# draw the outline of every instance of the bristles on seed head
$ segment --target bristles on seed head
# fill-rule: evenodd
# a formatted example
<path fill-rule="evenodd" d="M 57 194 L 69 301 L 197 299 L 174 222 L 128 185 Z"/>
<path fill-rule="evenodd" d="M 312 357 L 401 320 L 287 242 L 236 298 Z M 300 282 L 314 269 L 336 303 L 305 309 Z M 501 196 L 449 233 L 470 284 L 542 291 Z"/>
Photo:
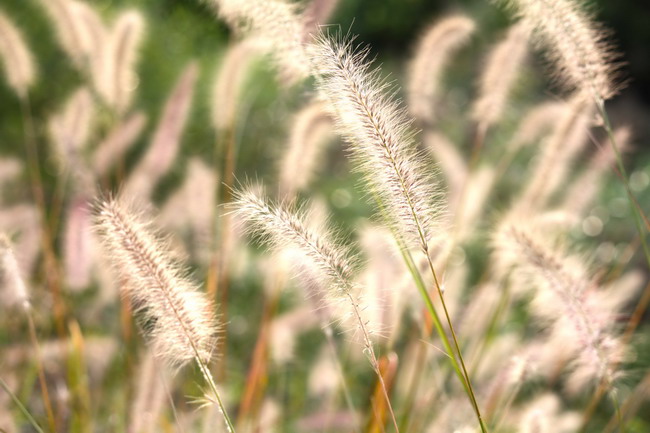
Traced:
<path fill-rule="evenodd" d="M 62 167 L 66 169 L 73 169 L 78 168 L 83 149 L 87 143 L 92 129 L 95 111 L 95 105 L 90 91 L 86 88 L 82 87 L 73 94 L 66 103 L 61 112 L 53 116 L 49 122 L 49 130 L 51 139 L 54 146 L 57 162 Z"/>
<path fill-rule="evenodd" d="M 123 194 L 128 197 L 149 198 L 157 182 L 171 167 L 176 158 L 180 145 L 183 130 L 190 114 L 194 92 L 194 88 L 199 72 L 198 66 L 194 61 L 186 66 L 166 102 L 161 117 L 153 134 L 152 141 L 146 153 L 130 175 Z"/>
<path fill-rule="evenodd" d="M 409 65 L 408 88 L 408 106 L 411 114 L 417 119 L 422 122 L 434 120 L 434 107 L 436 103 L 435 99 L 441 82 L 443 71 L 453 54 L 466 43 L 476 28 L 474 21 L 468 17 L 461 15 L 452 15 L 436 22 L 425 31 L 418 44 L 413 57 Z"/>
<path fill-rule="evenodd" d="M 332 127 L 332 120 L 323 102 L 317 101 L 308 105 L 297 113 L 294 118 L 287 148 L 280 163 L 280 195 L 289 200 L 302 190 L 308 186 L 318 168 L 323 149 L 323 145 L 331 135 Z"/>
<path fill-rule="evenodd" d="M 439 192 L 427 174 L 432 170 L 423 168 L 427 157 L 417 151 L 409 120 L 403 108 L 384 93 L 387 86 L 378 76 L 379 70 L 370 71 L 370 64 L 366 61 L 367 49 L 354 52 L 350 40 L 331 39 L 324 34 L 313 44 L 311 52 L 319 89 L 333 106 L 338 128 L 350 145 L 354 157 L 374 193 L 381 197 L 387 214 L 391 216 L 396 229 L 411 245 L 416 245 L 427 251 L 440 213 Z"/>
<path fill-rule="evenodd" d="M 212 120 L 214 128 L 221 131 L 233 128 L 240 103 L 241 92 L 251 65 L 260 51 L 259 45 L 255 39 L 247 38 L 229 46 L 224 56 L 214 80 L 212 101 Z"/>
<path fill-rule="evenodd" d="M 172 366 L 180 366 L 192 359 L 197 359 L 201 362 L 207 362 L 211 356 L 216 338 L 217 328 L 211 303 L 185 275 L 186 271 L 173 262 L 164 244 L 153 235 L 149 227 L 138 220 L 135 214 L 125 209 L 117 199 L 110 199 L 100 203 L 97 209 L 97 218 L 96 227 L 100 234 L 106 253 L 110 255 L 113 266 L 123 281 L 123 294 L 131 301 L 135 312 L 142 315 L 145 333 L 150 337 L 154 353 Z"/>
<path fill-rule="evenodd" d="M 251 188 L 236 191 L 232 207 L 235 214 L 245 224 L 245 228 L 252 233 L 259 235 L 264 241 L 273 247 L 291 246 L 299 248 L 304 255 L 327 279 L 334 292 L 344 294 L 350 291 L 352 285 L 353 267 L 349 252 L 343 247 L 332 242 L 332 236 L 329 232 L 308 226 L 304 215 L 299 211 L 294 211 L 286 205 L 276 205 L 269 203 L 266 199 Z"/>
<path fill-rule="evenodd" d="M 578 90 L 586 92 L 590 97 L 605 100 L 613 96 L 617 90 L 614 84 L 614 77 L 617 67 L 613 62 L 617 56 L 606 39 L 608 33 L 592 20 L 591 16 L 577 0 L 504 0 L 513 8 L 522 21 L 531 31 L 535 42 L 545 48 L 557 71 L 557 79 L 569 90 Z"/>
<path fill-rule="evenodd" d="M 535 288 L 532 311 L 542 322 L 551 325 L 551 338 L 560 344 L 559 349 L 573 358 L 570 366 L 571 372 L 568 382 L 568 388 L 576 393 L 590 383 L 602 380 L 611 388 L 619 374 L 616 366 L 626 357 L 621 341 L 613 333 L 612 327 L 615 312 L 610 308 L 613 304 L 605 303 L 604 291 L 596 289 L 596 283 L 589 275 L 587 267 L 579 257 L 566 253 L 560 244 L 552 245 L 545 236 L 537 232 L 534 225 L 518 222 L 506 222 L 500 231 L 498 247 L 517 258 L 513 260 L 516 271 L 522 282 Z"/>
<path fill-rule="evenodd" d="M 98 178 L 100 178 L 107 174 L 115 162 L 133 145 L 144 128 L 146 124 L 147 119 L 146 115 L 141 112 L 136 112 L 126 118 L 119 123 L 109 132 L 107 136 L 97 147 L 93 153 L 92 158 L 92 166 Z"/>
<path fill-rule="evenodd" d="M 479 94 L 472 110 L 472 116 L 474 120 L 487 126 L 497 123 L 502 117 L 511 90 L 521 69 L 527 54 L 528 29 L 525 25 L 517 24 L 510 29 L 505 39 L 495 46 L 488 57 L 480 79 Z"/>
<path fill-rule="evenodd" d="M 36 78 L 36 68 L 30 51 L 18 29 L 4 13 L 0 10 L 0 58 L 4 66 L 5 72 L 9 86 L 21 97 L 26 96 L 28 90 L 33 84 Z"/>
<path fill-rule="evenodd" d="M 130 10 L 120 13 L 110 33 L 110 39 L 105 45 L 105 51 L 104 55 L 105 63 L 102 71 L 96 71 L 100 76 L 96 81 L 98 90 L 108 104 L 115 108 L 120 113 L 124 112 L 130 105 L 134 90 L 137 85 L 137 76 L 135 68 L 138 57 L 140 44 L 144 34 L 145 21 L 141 13 L 136 10 Z"/>
<path fill-rule="evenodd" d="M 297 5 L 283 0 L 206 0 L 218 7 L 219 15 L 234 29 L 248 34 L 267 42 L 265 46 L 279 65 L 281 77 L 285 82 L 292 84 L 304 79 L 309 76 L 309 65 L 302 40 L 303 26 L 297 11 Z"/>
<path fill-rule="evenodd" d="M 4 233 L 0 233 L 0 300 L 3 306 L 11 307 L 16 306 L 23 308 L 29 308 L 29 294 L 18 264 L 9 240 Z"/>

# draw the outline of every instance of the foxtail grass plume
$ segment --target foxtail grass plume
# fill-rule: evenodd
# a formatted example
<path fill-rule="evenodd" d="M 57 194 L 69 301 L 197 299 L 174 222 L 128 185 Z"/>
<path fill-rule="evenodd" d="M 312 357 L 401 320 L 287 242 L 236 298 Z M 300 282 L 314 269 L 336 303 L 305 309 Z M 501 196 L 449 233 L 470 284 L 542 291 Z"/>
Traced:
<path fill-rule="evenodd" d="M 219 15 L 234 29 L 265 41 L 265 47 L 271 54 L 279 66 L 281 78 L 290 85 L 308 77 L 310 72 L 308 60 L 302 40 L 303 26 L 295 3 L 282 0 L 204 0 L 210 4 L 217 6 Z"/>
<path fill-rule="evenodd" d="M 98 207 L 96 227 L 100 234 L 106 253 L 110 255 L 113 267 L 123 281 L 122 292 L 131 301 L 135 312 L 141 316 L 154 353 L 171 366 L 180 366 L 195 358 L 200 363 L 205 363 L 211 358 L 218 331 L 212 305 L 205 295 L 199 291 L 195 284 L 186 277 L 187 271 L 172 260 L 164 244 L 153 235 L 150 227 L 139 221 L 137 216 L 124 208 L 122 204 L 115 199 L 110 199 L 100 203 Z"/>
<path fill-rule="evenodd" d="M 0 233 L 0 300 L 3 307 L 18 307 L 26 309 L 30 307 L 29 297 L 29 293 L 23 278 L 17 261 L 10 242 L 4 233 Z"/>
<path fill-rule="evenodd" d="M 149 198 L 157 182 L 169 169 L 175 160 L 179 150 L 182 133 L 190 113 L 195 83 L 198 77 L 198 65 L 193 62 L 186 66 L 170 95 L 166 103 L 147 152 L 134 169 L 126 184 L 123 194 L 128 197 Z"/>
<path fill-rule="evenodd" d="M 74 291 L 88 287 L 91 281 L 92 269 L 95 262 L 94 258 L 95 254 L 96 243 L 94 235 L 92 231 L 92 215 L 91 208 L 87 196 L 82 193 L 78 193 L 72 200 L 68 211 L 63 238 L 63 247 L 64 267 L 66 279 L 68 287 Z"/>
<path fill-rule="evenodd" d="M 616 157 L 611 143 L 604 143 L 597 151 L 590 160 L 586 169 L 572 182 L 567 191 L 560 208 L 574 215 L 583 215 L 590 205 L 596 198 L 609 171 L 614 166 Z M 631 137 L 631 130 L 627 127 L 622 127 L 614 130 L 614 137 L 619 148 L 624 151 L 628 148 Z"/>
<path fill-rule="evenodd" d="M 506 149 L 510 154 L 514 154 L 523 146 L 536 143 L 551 131 L 558 118 L 562 118 L 569 107 L 567 103 L 563 101 L 552 101 L 539 104 L 530 109 L 520 122 L 513 136 L 508 143 Z"/>
<path fill-rule="evenodd" d="M 509 254 L 515 257 L 515 272 L 521 283 L 535 287 L 532 311 L 542 322 L 551 324 L 550 339 L 556 341 L 559 349 L 572 358 L 567 386 L 573 391 L 584 390 L 589 383 L 603 381 L 612 392 L 615 379 L 619 377 L 618 365 L 624 358 L 625 352 L 619 338 L 614 334 L 615 312 L 624 302 L 616 297 L 611 303 L 607 291 L 597 289 L 597 284 L 588 274 L 588 270 L 580 258 L 567 254 L 562 246 L 552 244 L 530 224 L 520 223 L 513 219 L 503 224 L 497 237 L 497 248 L 501 250 L 501 254 Z"/>
<path fill-rule="evenodd" d="M 564 182 L 577 156 L 587 142 L 588 134 L 591 123 L 591 117 L 594 106 L 579 94 L 571 100 L 563 116 L 556 124 L 552 134 L 542 143 L 540 151 L 541 153 L 533 168 L 528 183 L 525 187 L 517 204 L 520 208 L 539 209 L 544 207 L 560 185 Z"/>
<path fill-rule="evenodd" d="M 338 304 L 350 312 L 340 316 L 349 316 L 350 320 L 360 332 L 372 366 L 377 371 L 378 366 L 371 339 L 371 324 L 366 319 L 358 297 L 358 289 L 354 282 L 354 264 L 349 250 L 333 241 L 331 233 L 323 229 L 308 225 L 306 216 L 289 208 L 285 205 L 273 205 L 251 188 L 236 192 L 232 207 L 235 213 L 251 233 L 258 234 L 263 241 L 274 248 L 291 247 L 296 248 L 301 253 L 302 263 L 296 263 L 297 270 L 318 276 L 326 293 L 324 297 L 333 305 Z"/>
<path fill-rule="evenodd" d="M 88 6 L 82 2 L 74 0 L 41 0 L 40 2 L 50 17 L 55 27 L 57 35 L 60 45 L 76 66 L 80 68 L 85 68 L 89 59 L 98 54 L 99 47 L 94 44 L 96 42 L 92 36 L 92 31 L 103 31 L 103 23 L 98 26 L 96 22 L 88 20 L 89 14 L 83 11 Z M 94 63 L 91 59 L 90 64 Z"/>
<path fill-rule="evenodd" d="M 468 168 L 463 156 L 454 143 L 441 133 L 437 132 L 425 132 L 423 138 L 424 144 L 438 164 L 441 172 L 446 179 L 446 183 L 450 198 L 450 202 L 459 197 L 463 188 L 468 175 Z"/>
<path fill-rule="evenodd" d="M 353 282 L 353 267 L 350 254 L 345 248 L 332 242 L 331 235 L 324 231 L 318 232 L 312 227 L 308 227 L 303 217 L 298 213 L 293 212 L 283 206 L 273 206 L 251 188 L 236 192 L 233 204 L 234 213 L 246 223 L 245 228 L 253 233 L 260 234 L 265 242 L 275 248 L 286 246 L 298 247 L 303 253 L 320 271 L 329 283 L 329 290 L 338 296 L 346 296 L 351 291 Z"/>
<path fill-rule="evenodd" d="M 112 167 L 128 150 L 135 142 L 143 130 L 147 122 L 147 118 L 145 114 L 141 112 L 135 112 L 116 125 L 108 134 L 104 140 L 99 143 L 92 156 L 91 165 L 98 178 L 107 174 Z"/>
<path fill-rule="evenodd" d="M 70 53 L 74 60 L 80 61 L 79 68 L 88 70 L 96 87 L 106 60 L 106 50 L 110 40 L 109 30 L 105 24 L 99 11 L 95 9 L 90 2 L 80 1 L 68 2 L 72 21 L 68 24 L 74 26 L 78 34 L 80 45 L 81 43 L 82 52 L 76 54 L 84 57 L 77 58 L 74 53 Z M 69 25 L 64 22 L 59 25 Z"/>
<path fill-rule="evenodd" d="M 321 163 L 320 158 L 323 153 L 323 146 L 331 135 L 332 127 L 332 119 L 323 102 L 317 101 L 311 103 L 299 111 L 294 117 L 287 147 L 280 162 L 279 173 L 279 183 L 280 195 L 289 200 L 308 186 L 318 168 Z"/>
<path fill-rule="evenodd" d="M 212 254 L 213 234 L 216 206 L 215 200 L 218 183 L 218 177 L 212 168 L 208 166 L 199 158 L 193 157 L 187 162 L 187 172 L 184 183 L 166 201 L 161 211 L 160 220 L 161 225 L 183 232 L 188 232 L 190 244 L 193 252 L 193 256 L 199 263 L 207 264 Z"/>
<path fill-rule="evenodd" d="M 319 89 L 327 100 L 333 104 L 337 125 L 342 135 L 350 144 L 354 157 L 372 190 L 382 201 L 382 205 L 386 207 L 387 214 L 393 217 L 394 227 L 410 245 L 417 245 L 428 254 L 430 241 L 436 233 L 434 227 L 441 212 L 440 193 L 427 174 L 431 168 L 425 169 L 426 157 L 416 150 L 413 134 L 410 130 L 410 122 L 403 108 L 384 94 L 387 85 L 379 78 L 379 70 L 370 71 L 370 64 L 366 61 L 367 49 L 354 53 L 351 41 L 333 40 L 324 35 L 313 45 L 312 56 Z"/>
<path fill-rule="evenodd" d="M 527 54 L 528 28 L 520 23 L 509 29 L 506 38 L 494 47 L 486 60 L 480 79 L 478 97 L 473 106 L 472 115 L 475 121 L 486 126 L 491 126 L 500 120 L 506 107 L 509 95 L 521 70 Z"/>
<path fill-rule="evenodd" d="M 409 66 L 408 85 L 408 106 L 411 114 L 417 119 L 423 122 L 430 122 L 434 120 L 435 107 L 444 69 L 454 53 L 468 41 L 475 29 L 475 24 L 472 19 L 463 15 L 452 15 L 436 22 L 425 31 L 418 44 Z"/>
<path fill-rule="evenodd" d="M 105 52 L 103 56 L 104 62 L 102 71 L 95 71 L 98 76 L 96 81 L 98 90 L 108 104 L 120 113 L 124 112 L 130 105 L 134 89 L 137 85 L 138 79 L 135 68 L 138 57 L 138 52 L 144 33 L 144 20 L 140 12 L 136 10 L 123 11 L 119 16 L 110 32 L 110 38 L 104 47 Z"/>
<path fill-rule="evenodd" d="M 220 131 L 229 129 L 234 127 L 244 83 L 251 65 L 259 53 L 259 47 L 256 40 L 248 38 L 229 46 L 220 65 L 214 80 L 212 96 L 212 121 L 214 128 Z"/>
<path fill-rule="evenodd" d="M 557 71 L 557 78 L 569 90 L 577 90 L 586 92 L 592 97 L 602 101 L 612 97 L 616 92 L 613 78 L 616 68 L 614 61 L 616 56 L 610 44 L 606 41 L 607 33 L 601 26 L 594 22 L 579 0 L 502 0 L 513 8 L 522 21 L 532 32 L 533 40 L 546 50 Z"/>
<path fill-rule="evenodd" d="M 138 52 L 144 33 L 144 20 L 140 12 L 133 10 L 124 11 L 120 13 L 112 27 L 106 25 L 97 11 L 88 4 L 77 0 L 42 0 L 41 3 L 48 13 L 56 29 L 59 42 L 76 67 L 87 74 L 97 93 L 107 105 L 119 113 L 124 113 L 130 104 L 137 81 L 135 67 L 138 57 Z"/>
<path fill-rule="evenodd" d="M 20 32 L 8 17 L 0 10 L 0 58 L 3 64 L 8 84 L 20 97 L 25 97 L 29 89 L 33 84 L 36 79 L 36 67 L 30 51 L 23 37 Z"/>
<path fill-rule="evenodd" d="M 474 233 L 477 226 L 484 221 L 485 206 L 488 202 L 496 177 L 495 170 L 490 166 L 481 167 L 468 178 L 466 190 L 462 197 L 464 203 L 457 203 L 463 210 L 453 222 L 456 226 L 457 236 L 460 240 L 467 238 L 470 234 Z"/>
<path fill-rule="evenodd" d="M 90 90 L 82 86 L 68 100 L 63 108 L 59 113 L 52 116 L 49 122 L 49 130 L 58 164 L 65 169 L 72 169 L 77 168 L 83 149 L 88 142 L 93 124 L 95 112 L 95 106 Z"/>

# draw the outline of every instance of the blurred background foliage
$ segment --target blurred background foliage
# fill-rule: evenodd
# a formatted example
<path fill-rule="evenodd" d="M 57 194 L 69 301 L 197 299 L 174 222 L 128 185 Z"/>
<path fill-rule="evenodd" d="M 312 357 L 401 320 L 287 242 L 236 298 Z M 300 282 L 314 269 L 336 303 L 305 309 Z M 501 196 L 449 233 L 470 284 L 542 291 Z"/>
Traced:
<path fill-rule="evenodd" d="M 108 21 L 120 10 L 133 7 L 143 11 L 147 20 L 147 30 L 138 66 L 140 79 L 136 107 L 144 110 L 155 120 L 169 91 L 185 64 L 191 59 L 199 59 L 202 68 L 190 124 L 184 135 L 186 152 L 209 153 L 215 139 L 210 128 L 211 82 L 229 39 L 229 30 L 205 4 L 197 0 L 90 0 Z M 502 8 L 487 0 L 381 0 L 341 0 L 331 21 L 343 31 L 358 35 L 358 42 L 369 45 L 383 67 L 400 85 L 405 63 L 411 53 L 418 36 L 434 19 L 450 12 L 464 12 L 478 21 L 479 35 L 454 63 L 453 88 L 466 92 L 461 98 L 470 98 L 479 69 L 481 58 L 511 21 Z M 612 41 L 622 55 L 623 71 L 620 78 L 628 85 L 610 104 L 621 108 L 613 113 L 615 119 L 633 115 L 638 143 L 647 143 L 648 131 L 647 123 L 650 89 L 650 3 L 634 0 L 600 1 L 590 4 L 599 21 L 612 31 Z M 30 96 L 34 118 L 40 119 L 55 111 L 79 82 L 79 76 L 57 43 L 52 26 L 37 0 L 12 1 L 4 0 L 1 6 L 24 32 L 37 61 L 41 77 Z M 277 89 L 265 84 L 274 79 L 268 72 L 263 79 L 251 79 L 248 93 L 259 115 L 270 117 L 266 126 L 277 125 L 290 107 L 277 104 L 291 104 L 289 98 L 278 95 Z M 21 115 L 15 96 L 0 79 L 0 145 L 2 149 L 17 148 L 22 139 Z M 530 76 L 532 82 L 546 79 L 538 73 Z M 548 92 L 545 82 L 537 86 L 539 92 Z M 538 59 L 535 65 L 543 67 L 544 61 Z M 243 162 L 250 162 L 245 154 Z M 260 150 L 254 145 L 251 151 Z"/>
<path fill-rule="evenodd" d="M 216 136 L 210 120 L 213 107 L 220 102 L 212 100 L 212 86 L 231 36 L 228 28 L 205 3 L 198 0 L 89 0 L 109 23 L 123 9 L 136 8 L 143 12 L 147 21 L 138 68 L 139 77 L 135 103 L 131 110 L 143 110 L 149 118 L 146 129 L 128 155 L 126 167 L 132 166 L 142 154 L 168 95 L 185 65 L 192 60 L 200 61 L 200 77 L 196 87 L 191 115 L 182 137 L 183 143 L 179 159 L 157 188 L 155 196 L 162 200 L 183 176 L 187 158 L 197 154 L 207 161 L 215 161 Z M 358 44 L 367 45 L 386 76 L 399 87 L 404 85 L 406 64 L 420 35 L 430 23 L 449 12 L 463 12 L 477 21 L 478 31 L 471 43 L 456 55 L 447 74 L 443 130 L 461 146 L 468 141 L 469 120 L 466 115 L 476 90 L 482 64 L 490 47 L 498 41 L 512 20 L 501 6 L 486 0 L 431 1 L 427 0 L 341 0 L 331 20 L 333 29 L 356 35 Z M 640 170 L 647 178 L 650 161 L 650 25 L 650 4 L 634 0 L 600 1 L 589 4 L 598 20 L 611 30 L 611 39 L 621 56 L 621 81 L 627 83 L 621 93 L 608 103 L 614 125 L 629 124 L 633 129 L 633 158 L 627 158 L 631 171 Z M 242 98 L 244 102 L 238 125 L 237 177 L 241 180 L 258 179 L 272 185 L 276 176 L 276 162 L 284 149 L 291 115 L 299 108 L 311 90 L 310 83 L 289 89 L 279 87 L 271 63 L 260 62 L 249 76 Z M 40 148 L 47 147 L 47 119 L 61 108 L 66 99 L 83 80 L 58 44 L 52 24 L 37 0 L 3 1 L 2 7 L 24 32 L 38 65 L 40 77 L 29 96 Z M 364 200 L 357 197 L 352 174 L 339 144 L 331 147 L 324 172 L 332 174 L 317 179 L 316 189 L 329 199 L 336 216 L 347 222 L 367 212 Z M 547 62 L 536 53 L 528 63 L 524 78 L 514 90 L 504 121 L 493 133 L 493 140 L 506 139 L 512 132 L 523 111 L 537 102 L 558 97 L 562 93 L 547 76 Z M 17 98 L 4 80 L 0 82 L 0 154 L 23 157 L 23 118 Z M 57 167 L 54 161 L 42 159 L 47 188 L 54 188 Z M 613 183 L 605 188 L 605 195 L 615 198 L 621 193 L 621 185 Z M 650 203 L 642 177 L 638 189 L 640 203 Z M 519 180 L 515 171 L 504 184 L 518 185 Z M 485 148 L 489 158 L 490 145 Z"/>

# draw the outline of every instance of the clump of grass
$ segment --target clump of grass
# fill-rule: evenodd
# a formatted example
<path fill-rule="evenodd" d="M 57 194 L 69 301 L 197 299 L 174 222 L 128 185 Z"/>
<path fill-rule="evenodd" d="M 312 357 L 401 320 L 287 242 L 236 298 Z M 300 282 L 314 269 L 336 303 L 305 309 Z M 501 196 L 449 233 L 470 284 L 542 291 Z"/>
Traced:
<path fill-rule="evenodd" d="M 141 99 L 153 91 L 145 74 L 161 31 L 147 11 L 101 9 L 80 0 L 53 0 L 40 3 L 75 76 L 46 78 L 70 84 L 55 101 L 29 97 L 37 79 L 30 27 L 17 28 L 13 17 L 0 13 L 0 53 L 8 86 L 20 105 L 27 159 L 0 157 L 0 246 L 1 427 L 78 432 L 101 426 L 117 431 L 351 431 L 360 432 L 479 431 L 625 431 L 629 422 L 642 429 L 650 421 L 640 410 L 649 383 L 641 338 L 650 297 L 646 265 L 635 256 L 640 244 L 647 256 L 645 204 L 631 193 L 648 181 L 641 170 L 628 182 L 620 149 L 630 151 L 635 125 L 610 125 L 604 101 L 616 96 L 618 65 L 605 33 L 577 0 L 510 0 L 518 20 L 492 36 L 478 19 L 457 13 L 437 19 L 415 40 L 404 78 L 405 101 L 368 58 L 369 47 L 356 46 L 355 38 L 320 29 L 338 4 L 331 0 L 314 0 L 302 6 L 286 0 L 212 0 L 205 2 L 230 28 L 232 39 L 214 59 L 197 58 L 162 76 L 179 77 L 158 111 Z M 540 101 L 527 94 L 534 64 L 525 64 L 530 41 L 549 53 L 562 93 Z M 462 57 L 479 81 L 457 90 L 446 77 L 462 47 L 479 39 L 492 49 L 472 59 Z M 612 194 L 612 171 L 622 177 L 640 237 L 629 241 L 619 196 L 603 202 L 602 185 Z M 270 254 L 247 243 L 246 231 L 270 248 Z M 202 13 L 210 26 L 214 17 L 203 8 L 192 8 L 183 19 Z M 353 168 L 362 175 L 357 191 L 347 184 Z M 188 409 L 186 395 L 197 395 L 204 407 Z M 131 210 L 137 207 L 159 209 L 157 219 Z M 133 334 L 132 317 L 141 329 L 147 349 Z M 257 178 L 261 186 L 239 186 L 238 178 Z M 254 160 L 265 171 L 252 174 L 244 162 Z M 24 170 L 29 170 L 29 191 L 25 191 Z M 271 94 L 271 107 L 259 106 Z M 201 372 L 196 381 L 189 365 Z"/>

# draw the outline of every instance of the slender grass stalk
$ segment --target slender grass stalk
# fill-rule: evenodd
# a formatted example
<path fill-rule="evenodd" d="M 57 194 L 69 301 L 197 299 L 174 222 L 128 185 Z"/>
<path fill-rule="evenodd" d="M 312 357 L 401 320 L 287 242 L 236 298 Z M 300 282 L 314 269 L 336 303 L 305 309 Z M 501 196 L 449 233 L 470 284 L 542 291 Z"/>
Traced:
<path fill-rule="evenodd" d="M 643 227 L 643 220 L 647 220 L 641 209 L 636 205 L 637 201 L 629 185 L 627 172 L 623 163 L 621 153 L 605 107 L 605 100 L 599 97 L 596 101 L 596 106 L 599 114 L 603 122 L 603 127 L 607 134 L 616 158 L 616 162 L 628 199 L 630 208 L 633 215 L 635 224 L 641 243 L 643 252 L 647 263 L 650 267 L 650 250 L 646 239 L 647 235 Z"/>
<path fill-rule="evenodd" d="M 41 350 L 32 313 L 32 308 L 27 287 L 20 273 L 19 265 L 13 252 L 9 241 L 4 234 L 0 234 L 0 286 L 5 290 L 10 291 L 16 307 L 20 308 L 24 314 L 28 325 L 29 336 L 30 342 L 34 351 L 39 383 L 49 427 L 52 432 L 56 432 L 56 417 L 52 405 L 47 384 Z"/>
<path fill-rule="evenodd" d="M 377 376 L 382 388 L 394 426 L 399 431 L 396 419 L 374 349 L 368 326 L 356 295 L 352 277 L 352 266 L 349 252 L 342 247 L 332 242 L 329 234 L 309 228 L 304 222 L 304 218 L 284 206 L 273 206 L 251 189 L 236 192 L 233 208 L 236 215 L 246 221 L 248 230 L 264 236 L 266 241 L 275 247 L 286 244 L 298 247 L 309 261 L 329 283 L 328 291 L 332 297 L 346 302 L 362 336 L 364 352 Z"/>
<path fill-rule="evenodd" d="M 163 247 L 149 232 L 146 226 L 137 221 L 136 217 L 124 210 L 117 200 L 113 199 L 102 203 L 98 209 L 97 227 L 102 235 L 102 239 L 116 269 L 128 283 L 129 287 L 124 289 L 136 310 L 155 325 L 146 332 L 151 339 L 154 352 L 172 366 L 181 366 L 191 360 L 195 361 L 210 390 L 205 396 L 206 400 L 217 405 L 229 432 L 234 432 L 234 428 L 221 399 L 214 380 L 207 366 L 215 342 L 217 330 L 210 302 L 194 287 L 192 282 L 183 276 L 183 271 L 168 258 Z"/>
<path fill-rule="evenodd" d="M 54 305 L 54 315 L 57 332 L 60 337 L 65 336 L 65 306 L 61 294 L 61 279 L 53 244 L 53 237 L 50 226 L 47 222 L 47 210 L 43 180 L 41 174 L 38 150 L 36 144 L 35 131 L 29 97 L 26 95 L 19 99 L 23 117 L 23 128 L 25 139 L 25 149 L 32 194 L 41 215 L 41 219 L 44 223 L 41 238 L 41 244 L 44 254 L 47 285 L 52 294 Z"/>
<path fill-rule="evenodd" d="M 18 398 L 11 390 L 5 381 L 0 377 L 0 385 L 3 389 L 11 398 L 18 408 L 35 430 L 39 433 L 45 433 L 44 431 L 36 421 L 28 410 Z M 57 430 L 52 430 L 53 433 Z"/>
<path fill-rule="evenodd" d="M 410 123 L 402 108 L 383 94 L 385 85 L 378 77 L 378 70 L 370 72 L 370 65 L 365 61 L 366 51 L 354 52 L 349 41 L 342 40 L 332 41 L 322 35 L 312 48 L 312 59 L 319 88 L 336 110 L 337 124 L 343 136 L 350 142 L 353 154 L 373 193 L 382 200 L 395 229 L 409 245 L 417 245 L 426 257 L 436 290 L 442 304 L 446 323 L 450 329 L 455 350 L 449 352 L 459 361 L 463 377 L 462 381 L 483 432 L 487 431 L 480 413 L 456 335 L 430 255 L 433 251 L 431 243 L 439 213 L 440 204 L 435 202 L 438 192 L 432 183 L 427 180 L 423 166 L 423 156 L 417 153 L 413 136 L 409 129 Z M 434 310 L 427 290 L 420 291 L 429 310 Z"/>
<path fill-rule="evenodd" d="M 48 389 L 43 363 L 42 356 L 34 322 L 30 311 L 31 307 L 28 307 L 25 311 L 28 324 L 30 341 L 36 353 L 38 377 L 49 426 L 51 432 L 56 432 L 56 421 Z"/>

